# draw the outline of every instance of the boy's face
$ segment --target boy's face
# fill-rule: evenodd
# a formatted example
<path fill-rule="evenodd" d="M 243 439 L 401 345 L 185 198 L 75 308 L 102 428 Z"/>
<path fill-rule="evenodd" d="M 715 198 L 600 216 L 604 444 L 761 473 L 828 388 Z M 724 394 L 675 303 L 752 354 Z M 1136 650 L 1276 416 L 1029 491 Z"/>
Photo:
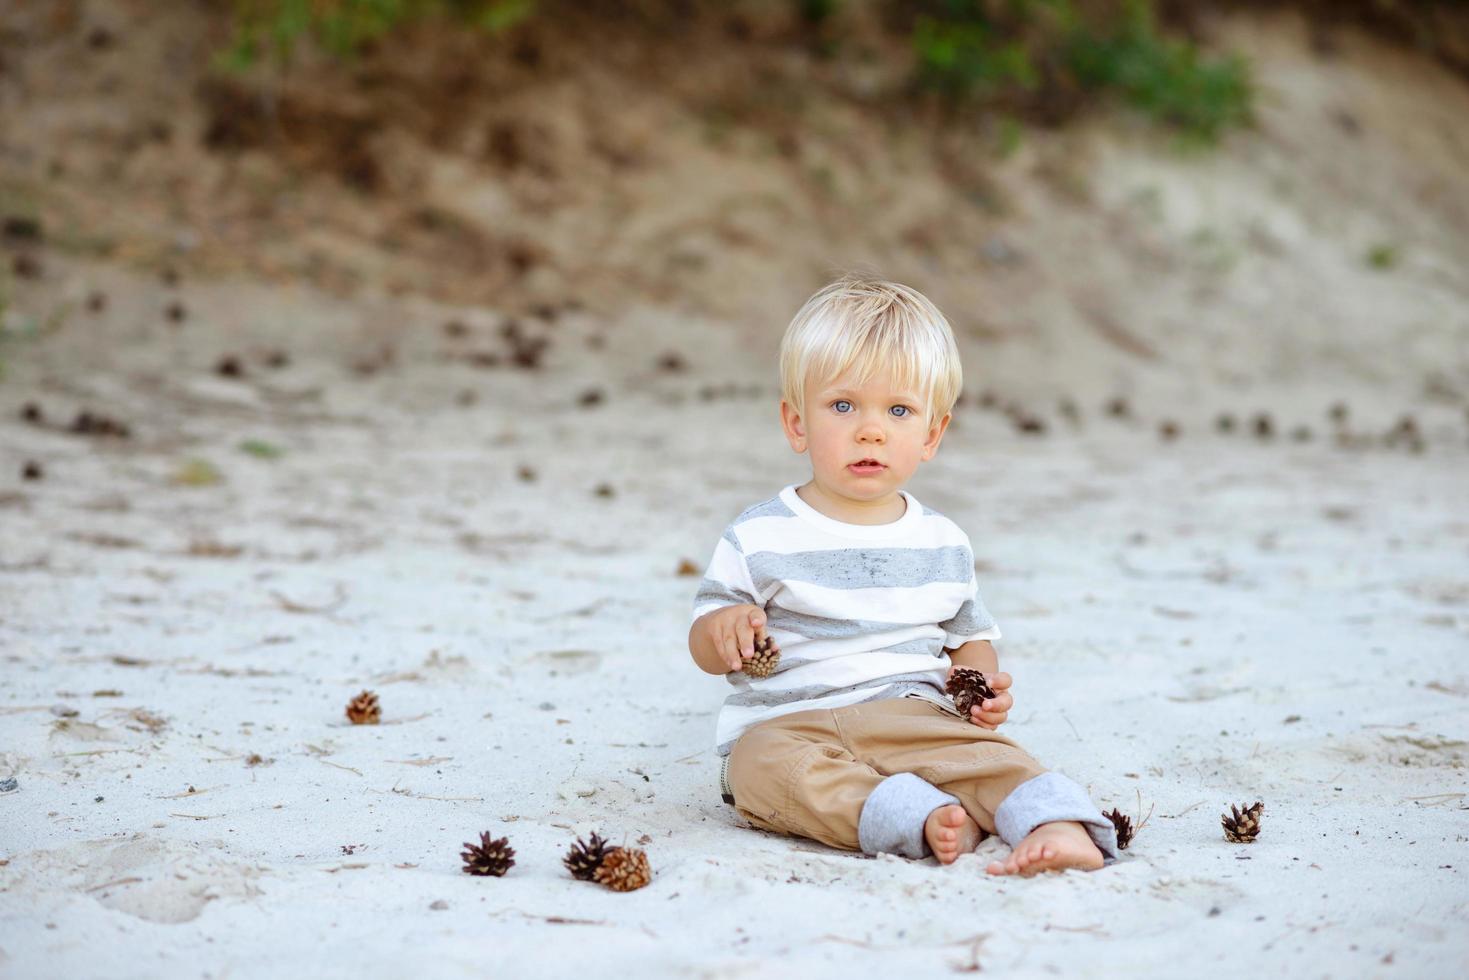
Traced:
<path fill-rule="evenodd" d="M 833 510 L 835 518 L 864 516 L 890 510 L 899 490 L 908 482 L 920 463 L 933 457 L 952 415 L 946 415 L 929 425 L 926 404 L 916 393 L 895 389 L 890 378 L 881 374 L 860 387 L 850 379 L 838 379 L 826 384 L 807 384 L 804 418 L 784 399 L 781 404 L 783 429 L 794 451 L 810 454 L 817 496 Z"/>

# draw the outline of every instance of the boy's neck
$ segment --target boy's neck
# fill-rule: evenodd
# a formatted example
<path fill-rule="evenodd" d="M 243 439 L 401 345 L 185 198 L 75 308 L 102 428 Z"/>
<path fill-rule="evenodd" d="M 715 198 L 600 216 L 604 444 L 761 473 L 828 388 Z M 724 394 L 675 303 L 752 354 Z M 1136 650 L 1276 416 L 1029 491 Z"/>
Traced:
<path fill-rule="evenodd" d="M 907 502 L 900 492 L 894 492 L 891 496 L 871 501 L 857 501 L 828 494 L 813 480 L 796 488 L 796 493 L 803 501 L 828 518 L 845 523 L 860 525 L 882 525 L 900 520 L 906 512 Z"/>

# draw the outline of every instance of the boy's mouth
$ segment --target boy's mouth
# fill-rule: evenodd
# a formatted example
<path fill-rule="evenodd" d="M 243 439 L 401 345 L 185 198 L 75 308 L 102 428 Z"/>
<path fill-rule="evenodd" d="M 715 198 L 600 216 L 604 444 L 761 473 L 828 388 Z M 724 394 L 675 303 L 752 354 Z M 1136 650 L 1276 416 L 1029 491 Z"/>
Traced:
<path fill-rule="evenodd" d="M 873 459 L 865 459 L 848 465 L 848 469 L 860 475 L 870 475 L 885 469 L 885 465 Z"/>

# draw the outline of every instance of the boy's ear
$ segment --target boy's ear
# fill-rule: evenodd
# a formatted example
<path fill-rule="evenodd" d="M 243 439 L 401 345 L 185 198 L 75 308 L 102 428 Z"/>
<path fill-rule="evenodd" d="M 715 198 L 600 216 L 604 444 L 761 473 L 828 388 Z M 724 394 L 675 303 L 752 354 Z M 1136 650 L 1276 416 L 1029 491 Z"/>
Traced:
<path fill-rule="evenodd" d="M 926 462 L 935 455 L 944 434 L 952 418 L 952 412 L 943 416 L 930 430 L 924 444 L 921 459 Z"/>
<path fill-rule="evenodd" d="M 806 450 L 806 436 L 802 419 L 791 405 L 786 400 L 782 399 L 780 406 L 782 425 L 786 437 L 794 452 L 804 454 Z"/>

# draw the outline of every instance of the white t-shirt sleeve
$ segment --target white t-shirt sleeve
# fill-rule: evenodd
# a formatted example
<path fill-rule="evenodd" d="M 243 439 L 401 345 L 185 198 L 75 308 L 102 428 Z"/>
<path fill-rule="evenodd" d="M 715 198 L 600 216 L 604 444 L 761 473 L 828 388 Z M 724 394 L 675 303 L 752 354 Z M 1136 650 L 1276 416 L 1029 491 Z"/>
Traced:
<path fill-rule="evenodd" d="M 966 550 L 969 554 L 969 594 L 952 617 L 938 624 L 946 633 L 944 645 L 946 649 L 954 649 L 968 642 L 978 640 L 994 640 L 1000 638 L 1001 634 L 996 622 L 984 605 L 978 589 L 977 580 L 974 574 L 972 552 L 966 543 Z"/>
<path fill-rule="evenodd" d="M 717 544 L 694 600 L 691 622 L 716 609 L 730 605 L 753 604 L 764 608 L 764 603 L 755 586 L 744 554 L 732 529 L 727 529 Z"/>

